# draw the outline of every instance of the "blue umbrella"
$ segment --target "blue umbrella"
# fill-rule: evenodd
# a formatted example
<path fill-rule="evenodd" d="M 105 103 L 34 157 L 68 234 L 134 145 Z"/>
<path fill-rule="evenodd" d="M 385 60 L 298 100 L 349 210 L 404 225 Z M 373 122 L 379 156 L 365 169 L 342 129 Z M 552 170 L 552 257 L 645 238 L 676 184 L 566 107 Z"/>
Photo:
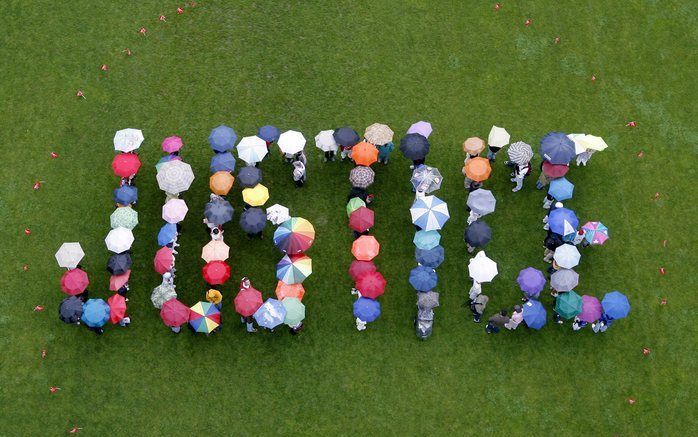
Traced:
<path fill-rule="evenodd" d="M 411 270 L 409 277 L 410 284 L 418 291 L 426 292 L 434 289 L 438 282 L 438 278 L 434 269 L 424 266 L 417 266 Z"/>
<path fill-rule="evenodd" d="M 415 250 L 415 257 L 417 262 L 422 265 L 432 268 L 436 268 L 444 261 L 445 257 L 444 247 L 440 246 L 440 245 L 428 250 L 417 248 Z"/>
<path fill-rule="evenodd" d="M 417 133 L 408 134 L 400 140 L 400 150 L 408 159 L 415 160 L 424 159 L 428 153 L 430 148 L 429 140 L 422 135 Z"/>
<path fill-rule="evenodd" d="M 171 242 L 177 235 L 177 224 L 166 223 L 159 230 L 157 238 L 159 246 L 165 246 Z"/>
<path fill-rule="evenodd" d="M 343 146 L 348 147 L 356 145 L 360 140 L 358 133 L 350 127 L 346 126 L 336 129 L 333 133 L 333 137 L 336 143 Z"/>
<path fill-rule="evenodd" d="M 365 322 L 373 322 L 380 316 L 381 312 L 381 307 L 379 302 L 375 300 L 363 297 L 361 297 L 354 302 L 353 307 L 353 316 Z"/>
<path fill-rule="evenodd" d="M 162 157 L 155 166 L 156 170 L 157 171 L 161 170 L 160 169 L 164 164 L 173 160 L 181 160 L 181 157 L 171 154 L 169 154 Z"/>
<path fill-rule="evenodd" d="M 213 173 L 220 171 L 234 172 L 236 164 L 236 160 L 233 155 L 229 151 L 224 153 L 218 153 L 211 159 L 210 166 L 210 171 Z"/>
<path fill-rule="evenodd" d="M 523 317 L 526 324 L 529 328 L 538 330 L 542 328 L 546 323 L 546 310 L 540 302 L 536 300 L 528 300 L 523 306 Z"/>
<path fill-rule="evenodd" d="M 548 190 L 548 194 L 558 201 L 563 201 L 569 199 L 573 197 L 574 185 L 570 182 L 564 177 L 563 177 L 552 180 Z"/>
<path fill-rule="evenodd" d="M 544 159 L 552 164 L 568 164 L 576 155 L 574 142 L 567 137 L 567 135 L 561 132 L 550 132 L 543 137 L 541 141 L 540 153 Z"/>
<path fill-rule="evenodd" d="M 437 231 L 428 231 L 420 230 L 415 233 L 413 240 L 413 242 L 417 248 L 427 250 L 432 249 L 439 245 L 441 237 Z"/>
<path fill-rule="evenodd" d="M 247 166 L 240 169 L 238 173 L 238 183 L 243 187 L 248 188 L 252 188 L 262 181 L 262 172 L 259 168 L 252 166 Z"/>
<path fill-rule="evenodd" d="M 212 149 L 216 152 L 223 153 L 233 148 L 237 140 L 237 135 L 233 129 L 224 125 L 220 125 L 212 130 L 208 138 L 208 141 Z"/>
<path fill-rule="evenodd" d="M 271 298 L 270 298 L 252 315 L 258 325 L 269 329 L 273 329 L 283 323 L 286 316 L 286 309 L 281 301 Z"/>
<path fill-rule="evenodd" d="M 83 312 L 81 317 L 81 321 L 90 327 L 101 327 L 109 320 L 110 312 L 110 306 L 102 299 L 90 299 L 83 304 Z"/>
<path fill-rule="evenodd" d="M 266 226 L 267 222 L 267 217 L 266 212 L 259 208 L 249 208 L 241 214 L 239 222 L 241 227 L 246 234 L 256 234 L 262 232 Z"/>
<path fill-rule="evenodd" d="M 548 218 L 548 222 L 550 230 L 555 233 L 563 236 L 572 232 L 575 232 L 579 224 L 579 221 L 574 211 L 563 207 L 564 208 L 558 208 L 550 212 Z"/>
<path fill-rule="evenodd" d="M 612 319 L 620 319 L 626 317 L 630 310 L 630 305 L 626 296 L 618 291 L 613 291 L 606 294 L 601 303 L 604 313 Z"/>
<path fill-rule="evenodd" d="M 477 220 L 467 227 L 464 234 L 464 239 L 466 243 L 472 247 L 481 247 L 487 244 L 491 240 L 492 236 L 492 231 L 490 227 L 482 220 Z"/>
<path fill-rule="evenodd" d="M 281 133 L 279 129 L 274 126 L 270 125 L 266 125 L 259 128 L 258 131 L 257 136 L 267 142 L 273 142 L 279 139 Z"/>
<path fill-rule="evenodd" d="M 115 202 L 123 205 L 129 205 L 138 201 L 138 191 L 136 187 L 128 185 L 124 185 L 114 190 L 113 194 L 113 198 Z"/>
<path fill-rule="evenodd" d="M 206 203 L 204 213 L 205 218 L 211 223 L 218 225 L 222 225 L 233 219 L 234 210 L 231 204 L 227 201 L 222 201 L 218 200 Z"/>
<path fill-rule="evenodd" d="M 450 216 L 446 203 L 434 195 L 417 198 L 410 209 L 413 224 L 417 225 L 424 230 L 438 230 L 442 228 Z"/>

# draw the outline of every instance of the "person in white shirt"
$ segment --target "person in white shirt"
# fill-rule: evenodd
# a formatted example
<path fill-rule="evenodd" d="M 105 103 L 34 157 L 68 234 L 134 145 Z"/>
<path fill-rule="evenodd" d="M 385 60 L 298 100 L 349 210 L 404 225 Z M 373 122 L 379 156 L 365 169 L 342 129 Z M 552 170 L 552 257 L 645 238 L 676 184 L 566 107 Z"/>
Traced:
<path fill-rule="evenodd" d="M 595 151 L 596 150 L 590 149 L 586 149 L 585 151 L 578 154 L 576 158 L 576 162 L 577 166 L 586 166 L 591 157 Z"/>
<path fill-rule="evenodd" d="M 520 305 L 514 305 L 514 309 L 509 321 L 503 326 L 509 330 L 515 330 L 522 321 L 523 323 L 523 316 L 522 309 Z"/>
<path fill-rule="evenodd" d="M 304 185 L 306 178 L 306 168 L 302 161 L 293 161 L 293 171 L 292 175 L 295 183 L 298 188 L 302 187 Z"/>
<path fill-rule="evenodd" d="M 514 173 L 511 174 L 514 176 L 511 181 L 516 183 L 516 186 L 511 190 L 514 192 L 520 191 L 523 186 L 524 179 L 531 171 L 531 167 L 530 163 L 523 165 L 516 165 Z"/>
<path fill-rule="evenodd" d="M 475 222 L 476 221 L 481 217 L 480 214 L 477 213 L 471 210 L 470 209 L 469 215 L 467 219 L 467 222 L 468 226 Z"/>
<path fill-rule="evenodd" d="M 472 301 L 476 299 L 476 297 L 482 293 L 481 283 L 473 280 L 473 284 L 469 291 L 469 299 Z"/>

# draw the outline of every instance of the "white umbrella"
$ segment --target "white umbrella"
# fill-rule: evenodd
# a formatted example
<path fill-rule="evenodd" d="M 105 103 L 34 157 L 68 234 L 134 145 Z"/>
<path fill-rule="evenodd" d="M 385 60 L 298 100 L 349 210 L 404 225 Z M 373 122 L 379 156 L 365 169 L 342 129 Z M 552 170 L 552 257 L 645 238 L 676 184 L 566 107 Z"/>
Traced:
<path fill-rule="evenodd" d="M 195 177 L 190 165 L 180 160 L 173 160 L 167 162 L 160 167 L 156 176 L 160 189 L 169 193 L 180 193 L 189 189 Z"/>
<path fill-rule="evenodd" d="M 289 209 L 282 205 L 278 204 L 274 204 L 266 209 L 267 218 L 272 224 L 277 225 L 282 223 L 291 218 Z"/>
<path fill-rule="evenodd" d="M 121 227 L 117 227 L 109 232 L 105 240 L 106 245 L 108 250 L 117 253 L 121 253 L 130 249 L 134 241 L 134 237 L 132 231 L 129 229 Z"/>
<path fill-rule="evenodd" d="M 295 154 L 303 150 L 306 142 L 306 140 L 302 133 L 294 130 L 290 130 L 282 133 L 279 138 L 277 142 L 281 151 L 287 154 Z"/>
<path fill-rule="evenodd" d="M 554 259 L 558 266 L 564 268 L 571 269 L 578 265 L 580 260 L 581 256 L 576 246 L 569 244 L 564 244 L 555 249 Z"/>
<path fill-rule="evenodd" d="M 472 211 L 481 216 L 494 212 L 496 205 L 496 200 L 491 191 L 480 188 L 468 194 L 467 205 Z"/>
<path fill-rule="evenodd" d="M 162 208 L 162 218 L 169 223 L 174 224 L 181 222 L 185 217 L 189 209 L 183 199 L 171 199 L 165 203 Z"/>
<path fill-rule="evenodd" d="M 490 132 L 488 136 L 488 144 L 493 147 L 498 147 L 500 148 L 505 146 L 509 143 L 510 139 L 510 134 L 504 128 L 495 126 L 493 125 Z"/>
<path fill-rule="evenodd" d="M 487 257 L 484 251 L 479 251 L 476 256 L 470 259 L 468 268 L 470 277 L 474 280 L 481 283 L 487 282 L 491 282 L 498 273 L 497 263 Z"/>
<path fill-rule="evenodd" d="M 60 267 L 72 269 L 76 267 L 85 255 L 80 243 L 76 242 L 68 242 L 62 244 L 58 251 L 55 253 L 55 257 Z"/>
<path fill-rule="evenodd" d="M 584 136 L 584 141 L 587 149 L 593 149 L 591 150 L 601 151 L 607 148 L 608 146 L 607 144 L 601 137 L 588 134 Z"/>
<path fill-rule="evenodd" d="M 268 154 L 268 149 L 264 140 L 257 136 L 248 136 L 242 138 L 236 147 L 239 158 L 246 162 L 249 165 L 253 165 L 261 161 Z"/>
<path fill-rule="evenodd" d="M 129 152 L 138 149 L 143 141 L 144 137 L 141 130 L 130 128 L 117 131 L 113 139 L 114 147 L 116 151 Z"/>
<path fill-rule="evenodd" d="M 572 134 L 568 134 L 567 137 L 574 142 L 575 146 L 575 152 L 577 155 L 586 151 L 587 147 L 586 147 L 584 139 L 586 135 L 584 134 L 578 133 L 574 133 Z"/>
<path fill-rule="evenodd" d="M 334 138 L 334 130 L 323 130 L 318 133 L 315 137 L 316 147 L 324 152 L 328 152 L 332 151 L 336 152 L 338 150 L 338 146 Z"/>

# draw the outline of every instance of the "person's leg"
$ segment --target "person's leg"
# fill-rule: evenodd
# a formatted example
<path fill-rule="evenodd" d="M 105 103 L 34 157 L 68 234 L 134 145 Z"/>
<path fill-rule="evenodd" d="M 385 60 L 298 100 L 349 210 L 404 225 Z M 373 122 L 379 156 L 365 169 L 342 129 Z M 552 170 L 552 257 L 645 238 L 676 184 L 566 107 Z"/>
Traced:
<path fill-rule="evenodd" d="M 514 180 L 516 183 L 515 189 L 514 187 L 511 191 L 516 192 L 522 189 L 524 178 L 522 177 L 515 177 Z"/>

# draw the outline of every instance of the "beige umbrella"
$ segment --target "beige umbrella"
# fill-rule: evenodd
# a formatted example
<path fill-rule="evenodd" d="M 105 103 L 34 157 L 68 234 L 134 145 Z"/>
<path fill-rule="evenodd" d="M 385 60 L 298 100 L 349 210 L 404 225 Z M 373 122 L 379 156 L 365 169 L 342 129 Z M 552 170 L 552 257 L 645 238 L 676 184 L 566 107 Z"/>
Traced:
<path fill-rule="evenodd" d="M 607 143 L 600 137 L 588 134 L 584 136 L 583 141 L 587 148 L 592 150 L 601 151 L 608 147 Z"/>
<path fill-rule="evenodd" d="M 510 134 L 504 128 L 495 126 L 493 125 L 490 132 L 488 136 L 488 143 L 491 147 L 495 147 L 500 148 L 505 146 L 509 143 L 510 139 Z"/>
<path fill-rule="evenodd" d="M 229 246 L 222 241 L 218 240 L 211 241 L 203 247 L 201 256 L 203 260 L 207 263 L 213 261 L 226 261 L 229 257 Z"/>
<path fill-rule="evenodd" d="M 366 141 L 376 145 L 383 145 L 388 143 L 393 140 L 394 133 L 392 129 L 387 125 L 378 123 L 374 123 L 366 128 L 364 135 Z"/>
<path fill-rule="evenodd" d="M 463 147 L 463 151 L 471 155 L 478 155 L 484 150 L 486 145 L 484 140 L 478 137 L 471 137 L 466 139 L 462 146 Z"/>

